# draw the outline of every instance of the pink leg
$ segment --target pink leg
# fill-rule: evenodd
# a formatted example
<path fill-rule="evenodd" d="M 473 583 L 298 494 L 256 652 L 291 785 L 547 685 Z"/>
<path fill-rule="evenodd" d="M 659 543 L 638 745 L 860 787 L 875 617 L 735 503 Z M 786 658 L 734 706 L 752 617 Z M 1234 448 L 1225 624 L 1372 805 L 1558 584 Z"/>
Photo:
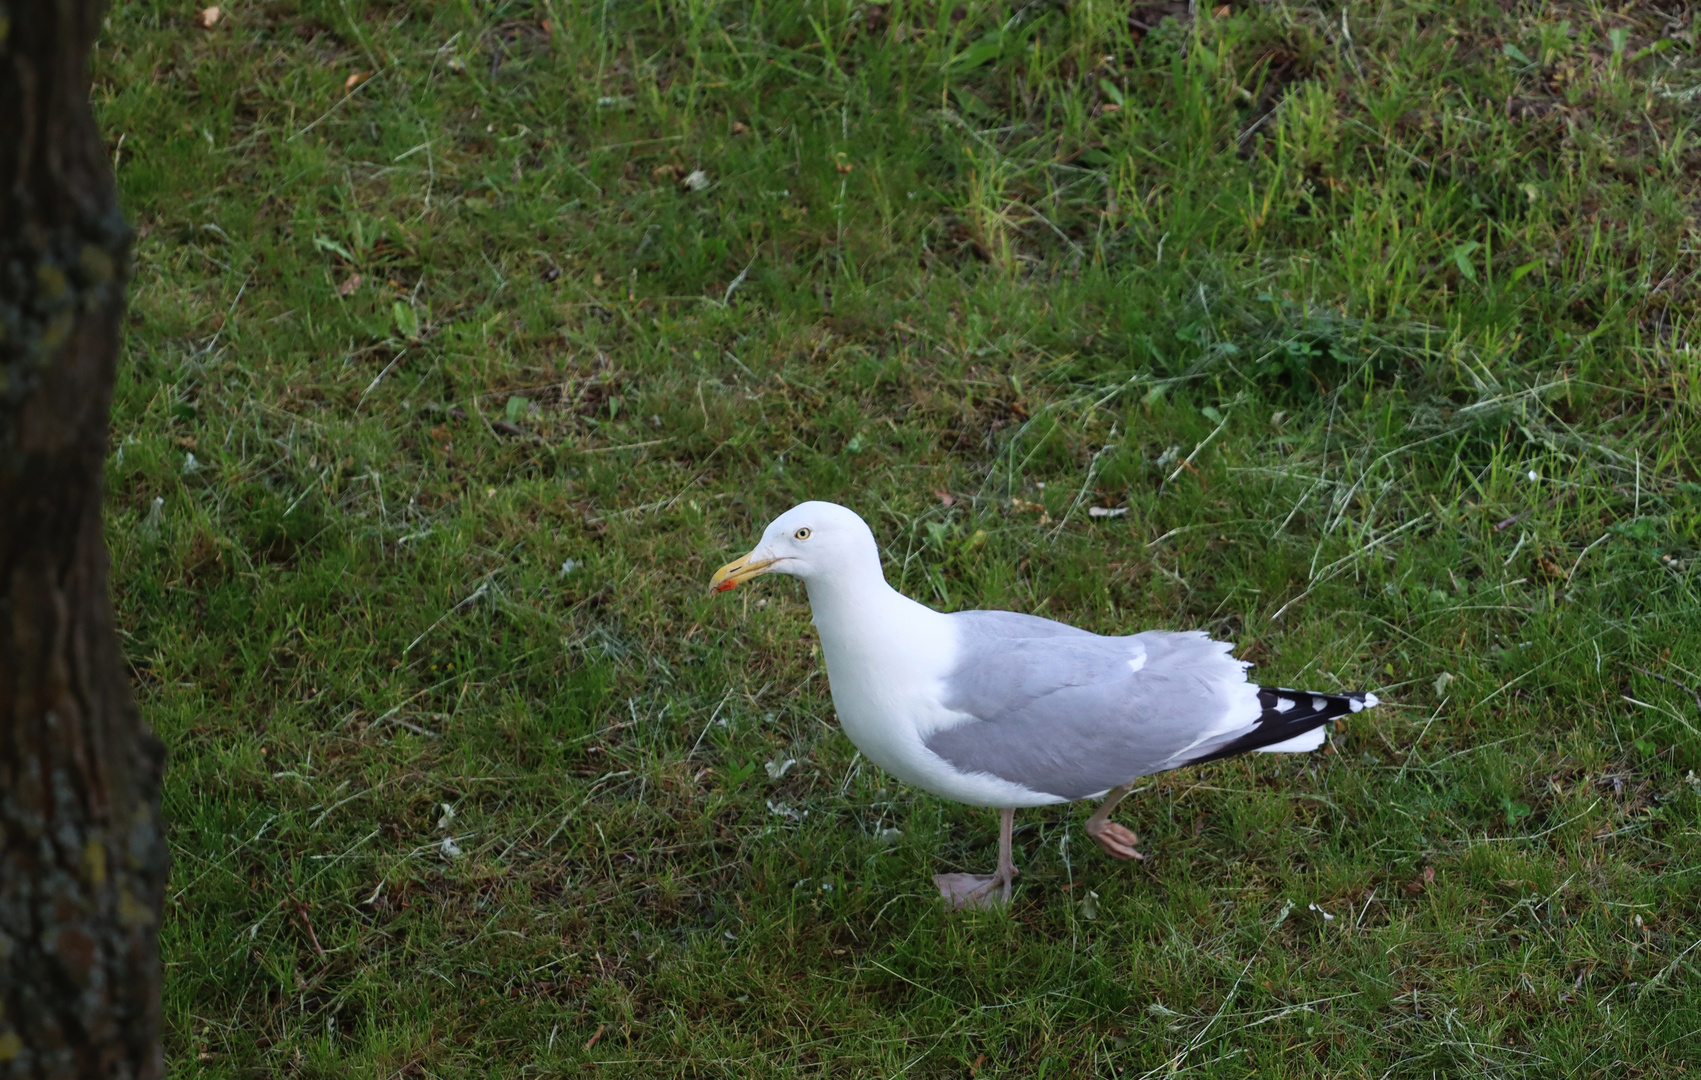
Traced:
<path fill-rule="evenodd" d="M 1007 903 L 1011 899 L 1012 884 L 1017 871 L 1013 863 L 1013 830 L 1014 808 L 1001 809 L 999 858 L 994 877 L 1000 881 L 1003 901 Z"/>

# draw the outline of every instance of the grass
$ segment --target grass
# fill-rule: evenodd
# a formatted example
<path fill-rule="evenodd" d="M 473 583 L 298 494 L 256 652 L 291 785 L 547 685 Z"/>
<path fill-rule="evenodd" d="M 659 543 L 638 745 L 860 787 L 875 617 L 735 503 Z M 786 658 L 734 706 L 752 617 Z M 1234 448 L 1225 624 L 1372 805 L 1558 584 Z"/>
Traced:
<path fill-rule="evenodd" d="M 181 5 L 119 0 L 98 49 L 95 98 L 140 239 L 108 480 L 116 602 L 143 711 L 172 747 L 166 801 L 176 863 L 163 927 L 170 1068 L 183 1076 L 778 1076 L 1672 1076 L 1699 1055 L 1701 744 L 1690 686 L 1701 681 L 1701 352 L 1697 352 L 1697 38 L 1660 5 L 1435 3 L 1165 5 L 809 2 L 235 3 L 207 30 Z M 1198 627 L 1235 642 L 1269 683 L 1374 689 L 1388 704 L 1342 724 L 1325 753 L 1236 760 L 1158 777 L 1119 812 L 1155 858 L 1113 865 L 1081 833 L 1086 806 L 1020 815 L 1018 897 L 1009 915 L 942 913 L 928 874 L 990 865 L 996 817 L 902 788 L 862 763 L 836 726 L 800 589 L 776 580 L 711 599 L 705 579 L 801 498 L 842 500 L 872 521 L 896 586 L 939 606 L 1029 609 L 1105 632 Z"/>

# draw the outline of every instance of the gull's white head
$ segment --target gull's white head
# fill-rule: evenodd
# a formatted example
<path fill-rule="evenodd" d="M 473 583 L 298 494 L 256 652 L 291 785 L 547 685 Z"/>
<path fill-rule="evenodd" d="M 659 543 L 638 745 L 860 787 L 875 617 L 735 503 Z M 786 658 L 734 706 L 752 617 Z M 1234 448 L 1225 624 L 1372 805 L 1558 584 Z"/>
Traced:
<path fill-rule="evenodd" d="M 877 546 L 872 532 L 862 518 L 848 508 L 828 502 L 808 501 L 792 508 L 766 526 L 761 542 L 747 555 L 720 568 L 710 582 L 711 591 L 720 592 L 765 573 L 787 574 L 809 582 L 871 572 L 882 580 Z"/>

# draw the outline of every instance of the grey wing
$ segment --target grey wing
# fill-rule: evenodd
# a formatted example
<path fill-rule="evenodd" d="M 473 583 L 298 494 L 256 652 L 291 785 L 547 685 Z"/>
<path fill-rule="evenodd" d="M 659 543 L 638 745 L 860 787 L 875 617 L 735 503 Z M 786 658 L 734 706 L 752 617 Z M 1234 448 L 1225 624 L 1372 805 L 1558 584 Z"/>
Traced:
<path fill-rule="evenodd" d="M 1035 618 L 991 612 L 959 612 L 961 643 L 958 664 L 946 680 L 946 706 L 974 718 L 929 736 L 925 745 L 960 770 L 988 773 L 1063 798 L 1078 799 L 1212 754 L 1256 724 L 1261 713 L 1256 687 L 1245 679 L 1245 664 L 1229 656 L 1230 646 L 1199 633 L 1148 632 L 1128 637 L 1103 637 Z"/>

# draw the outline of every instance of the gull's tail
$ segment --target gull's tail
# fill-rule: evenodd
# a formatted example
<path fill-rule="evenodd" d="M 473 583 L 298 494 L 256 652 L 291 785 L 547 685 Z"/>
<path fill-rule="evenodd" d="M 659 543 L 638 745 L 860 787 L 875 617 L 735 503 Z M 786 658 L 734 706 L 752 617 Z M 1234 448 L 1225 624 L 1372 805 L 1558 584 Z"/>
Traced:
<path fill-rule="evenodd" d="M 1306 752 L 1321 747 L 1325 737 L 1325 725 L 1331 720 L 1380 704 L 1375 694 L 1366 692 L 1335 694 L 1298 691 L 1285 688 L 1260 686 L 1258 696 L 1262 712 L 1257 722 L 1242 735 L 1205 756 L 1188 762 L 1193 765 L 1250 752 Z"/>

